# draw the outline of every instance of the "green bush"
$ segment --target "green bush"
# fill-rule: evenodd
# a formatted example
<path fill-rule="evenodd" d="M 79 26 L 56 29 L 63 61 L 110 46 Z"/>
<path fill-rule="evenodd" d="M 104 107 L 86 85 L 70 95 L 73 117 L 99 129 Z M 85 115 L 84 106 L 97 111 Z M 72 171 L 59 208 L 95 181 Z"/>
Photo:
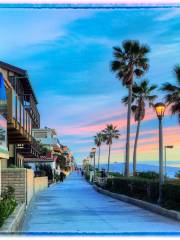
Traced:
<path fill-rule="evenodd" d="M 111 178 L 107 180 L 106 189 L 113 192 L 122 194 L 126 195 L 140 199 L 145 200 L 152 202 L 156 202 L 158 198 L 159 194 L 158 181 L 133 177 L 125 178 L 127 177 L 120 177 L 118 178 Z"/>
<path fill-rule="evenodd" d="M 24 166 L 24 168 L 29 169 L 31 169 L 31 166 L 25 163 Z"/>
<path fill-rule="evenodd" d="M 169 209 L 180 210 L 180 181 L 177 181 L 173 180 L 175 181 L 170 181 L 164 184 L 163 187 L 162 192 L 163 206 Z"/>
<path fill-rule="evenodd" d="M 180 179 L 180 170 L 176 172 L 175 175 L 176 178 Z"/>
<path fill-rule="evenodd" d="M 121 194 L 127 195 L 131 197 L 144 200 L 150 202 L 157 203 L 157 202 L 159 195 L 159 181 L 154 179 L 149 179 L 137 177 L 121 177 L 117 178 L 109 178 L 105 187 L 109 191 Z M 165 182 L 162 189 L 162 207 L 168 208 L 169 209 L 180 210 L 180 179 L 173 179 L 166 181 Z"/>
<path fill-rule="evenodd" d="M 16 168 L 18 167 L 14 164 L 11 164 L 7 167 L 10 168 Z"/>
<path fill-rule="evenodd" d="M 88 182 L 90 179 L 90 175 L 89 174 L 85 174 L 85 178 Z"/>
<path fill-rule="evenodd" d="M 51 165 L 47 164 L 40 164 L 39 167 L 39 169 L 43 176 L 45 174 L 46 177 L 47 175 L 48 179 L 49 180 L 53 180 L 53 173 Z"/>
<path fill-rule="evenodd" d="M 115 177 L 123 177 L 123 174 L 122 174 L 118 172 L 109 172 L 109 175 Z"/>
<path fill-rule="evenodd" d="M 9 185 L 6 190 L 2 193 L 1 198 L 2 196 L 2 200 L 0 202 L 0 227 L 2 226 L 4 222 L 8 217 L 14 210 L 17 205 L 17 203 L 14 196 L 14 188 L 10 187 Z"/>
<path fill-rule="evenodd" d="M 153 171 L 148 171 L 146 172 L 137 172 L 137 177 L 138 177 L 146 179 L 158 179 L 159 178 L 159 174 Z"/>
<path fill-rule="evenodd" d="M 61 181 L 60 180 L 60 175 L 56 174 L 54 176 L 54 180 L 57 182 Z"/>

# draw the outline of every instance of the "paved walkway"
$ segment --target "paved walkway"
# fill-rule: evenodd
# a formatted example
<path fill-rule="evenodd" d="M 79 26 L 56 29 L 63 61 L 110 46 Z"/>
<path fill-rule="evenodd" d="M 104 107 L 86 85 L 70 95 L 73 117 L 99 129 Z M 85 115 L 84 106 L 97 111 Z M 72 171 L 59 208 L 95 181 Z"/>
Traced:
<path fill-rule="evenodd" d="M 180 232 L 180 223 L 176 221 L 161 216 L 142 209 L 133 205 L 128 204 L 96 192 L 91 185 L 84 180 L 81 176 L 76 173 L 72 173 L 62 184 L 57 184 L 38 194 L 36 198 L 32 202 L 25 220 L 23 228 L 23 232 L 41 232 L 76 233 L 116 233 L 149 232 L 153 233 L 168 232 L 166 233 L 175 232 Z"/>

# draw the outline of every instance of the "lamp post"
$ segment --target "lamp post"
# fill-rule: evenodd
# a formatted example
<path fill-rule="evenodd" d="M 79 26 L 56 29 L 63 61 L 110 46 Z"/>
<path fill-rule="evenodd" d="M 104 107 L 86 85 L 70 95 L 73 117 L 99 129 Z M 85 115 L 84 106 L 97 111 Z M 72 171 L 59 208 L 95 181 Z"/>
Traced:
<path fill-rule="evenodd" d="M 160 205 L 162 198 L 162 186 L 164 183 L 163 165 L 163 138 L 162 123 L 162 119 L 164 116 L 164 114 L 166 107 L 164 103 L 158 102 L 160 103 L 158 103 L 154 105 L 158 119 L 159 119 L 159 197 L 158 202 Z"/>
<path fill-rule="evenodd" d="M 173 145 L 166 145 L 165 147 L 164 145 L 165 158 L 164 157 L 165 161 L 165 175 L 167 178 L 167 165 L 166 162 L 167 164 L 166 154 L 166 150 L 167 148 L 172 149 L 173 147 Z"/>
<path fill-rule="evenodd" d="M 95 168 L 95 160 L 96 148 L 92 148 L 91 151 L 91 153 L 94 159 L 94 167 L 93 171 L 94 169 L 94 173 L 93 176 L 94 174 L 93 182 L 95 182 L 96 169 Z"/>

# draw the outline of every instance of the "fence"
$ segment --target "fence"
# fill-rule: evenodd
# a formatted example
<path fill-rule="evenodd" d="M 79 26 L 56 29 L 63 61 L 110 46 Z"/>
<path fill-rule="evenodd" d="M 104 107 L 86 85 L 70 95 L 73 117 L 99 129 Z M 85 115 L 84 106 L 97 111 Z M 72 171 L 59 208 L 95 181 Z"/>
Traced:
<path fill-rule="evenodd" d="M 1 180 L 2 192 L 8 186 L 12 186 L 15 190 L 15 196 L 18 202 L 24 202 L 28 205 L 32 198 L 34 194 L 35 194 L 49 186 L 48 185 L 48 178 L 46 177 L 34 177 L 34 173 L 31 169 L 19 168 L 8 168 L 6 169 L 2 169 L 1 174 Z"/>

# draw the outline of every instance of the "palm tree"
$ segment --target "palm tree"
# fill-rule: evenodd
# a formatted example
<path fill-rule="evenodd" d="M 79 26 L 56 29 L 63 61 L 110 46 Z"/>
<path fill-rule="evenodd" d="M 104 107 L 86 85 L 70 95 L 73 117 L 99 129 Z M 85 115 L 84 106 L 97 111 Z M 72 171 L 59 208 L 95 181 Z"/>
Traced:
<path fill-rule="evenodd" d="M 135 140 L 134 144 L 133 159 L 133 174 L 135 177 L 136 173 L 136 169 L 137 145 L 139 136 L 140 128 L 141 121 L 144 119 L 145 113 L 145 103 L 147 102 L 149 105 L 150 108 L 152 106 L 154 101 L 157 97 L 157 95 L 153 95 L 152 93 L 157 87 L 157 85 L 149 85 L 149 82 L 146 80 L 144 80 L 139 83 L 140 84 L 135 83 L 132 88 L 132 103 L 136 103 L 130 107 L 134 115 L 135 122 L 136 120 L 137 122 L 137 126 Z M 123 103 L 128 104 L 128 96 L 127 96 L 122 99 L 122 101 Z"/>
<path fill-rule="evenodd" d="M 98 154 L 98 169 L 99 171 L 100 157 L 100 149 L 101 145 L 104 140 L 104 134 L 103 136 L 102 132 L 100 132 L 95 135 L 97 136 L 94 136 L 94 140 L 95 144 L 98 148 L 99 149 Z"/>
<path fill-rule="evenodd" d="M 114 127 L 111 123 L 110 125 L 107 125 L 105 129 L 102 132 L 104 137 L 103 138 L 107 145 L 109 145 L 108 160 L 108 164 L 107 173 L 109 173 L 110 161 L 111 146 L 112 146 L 113 139 L 118 139 L 120 135 L 119 131 L 115 125 Z"/>
<path fill-rule="evenodd" d="M 177 85 L 174 85 L 170 83 L 166 83 L 162 86 L 161 90 L 167 92 L 166 97 L 165 95 L 165 100 L 168 105 L 171 105 L 171 111 L 172 115 L 177 114 L 178 118 L 178 122 L 180 123 L 180 65 L 178 65 L 174 67 L 173 71 L 175 75 L 176 79 Z"/>
<path fill-rule="evenodd" d="M 128 101 L 127 122 L 126 144 L 126 153 L 125 172 L 125 176 L 129 176 L 129 165 L 130 143 L 130 130 L 131 112 L 132 92 L 132 88 L 134 80 L 134 77 L 141 77 L 148 69 L 149 68 L 148 59 L 146 56 L 149 51 L 150 51 L 148 46 L 146 45 L 142 45 L 138 42 L 140 41 L 132 40 L 126 40 L 122 42 L 122 47 L 114 47 L 114 55 L 115 59 L 111 64 L 111 70 L 117 73 L 117 77 L 122 81 L 122 84 L 128 88 Z"/>

